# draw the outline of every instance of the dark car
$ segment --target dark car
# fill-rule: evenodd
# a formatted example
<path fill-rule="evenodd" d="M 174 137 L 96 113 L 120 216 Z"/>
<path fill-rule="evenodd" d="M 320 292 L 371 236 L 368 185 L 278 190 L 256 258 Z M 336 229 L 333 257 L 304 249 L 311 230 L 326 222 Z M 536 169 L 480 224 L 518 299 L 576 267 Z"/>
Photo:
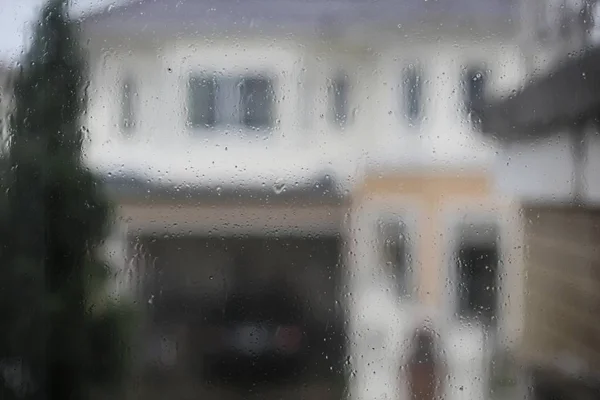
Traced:
<path fill-rule="evenodd" d="M 279 291 L 272 291 L 252 294 L 239 294 L 230 295 L 224 305 L 211 311 L 201 330 L 201 342 L 203 357 L 203 371 L 206 379 L 217 381 L 225 381 L 229 383 L 267 381 L 271 382 L 291 377 L 301 369 L 306 362 L 308 354 L 308 339 L 300 304 L 300 300 L 287 293 Z"/>

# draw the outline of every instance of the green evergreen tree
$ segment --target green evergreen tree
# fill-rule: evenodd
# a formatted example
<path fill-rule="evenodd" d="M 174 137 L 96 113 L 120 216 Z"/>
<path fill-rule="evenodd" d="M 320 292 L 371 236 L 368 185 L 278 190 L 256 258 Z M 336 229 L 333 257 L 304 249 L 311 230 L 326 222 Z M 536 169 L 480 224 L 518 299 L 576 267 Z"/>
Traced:
<path fill-rule="evenodd" d="M 11 82 L 12 106 L 8 120 L 9 146 L 0 166 L 0 325 L 0 398 L 17 398 L 63 400 L 88 398 L 99 389 L 117 388 L 128 364 L 125 321 L 130 319 L 119 306 L 100 307 L 96 301 L 103 293 L 111 273 L 102 258 L 101 250 L 112 221 L 112 209 L 99 181 L 82 163 L 82 148 L 84 129 L 81 124 L 86 108 L 87 67 L 78 39 L 78 24 L 69 18 L 67 0 L 48 0 L 36 25 L 33 40 Z"/>

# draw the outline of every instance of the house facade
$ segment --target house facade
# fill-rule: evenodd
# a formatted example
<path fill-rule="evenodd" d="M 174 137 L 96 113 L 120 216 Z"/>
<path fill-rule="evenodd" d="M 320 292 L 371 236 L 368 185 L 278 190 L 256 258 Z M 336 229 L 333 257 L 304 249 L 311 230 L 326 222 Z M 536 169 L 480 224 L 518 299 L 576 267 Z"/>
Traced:
<path fill-rule="evenodd" d="M 518 40 L 517 6 L 501 1 L 416 2 L 288 1 L 227 2 L 162 0 L 137 2 L 87 17 L 83 21 L 91 72 L 86 155 L 88 164 L 104 175 L 119 204 L 121 222 L 111 249 L 119 261 L 146 251 L 143 262 L 129 263 L 130 282 L 148 281 L 154 270 L 179 272 L 169 279 L 170 291 L 222 294 L 226 268 L 235 271 L 228 249 L 206 258 L 181 241 L 194 236 L 203 247 L 211 237 L 233 242 L 239 238 L 288 238 L 290 243 L 301 238 L 333 239 L 338 261 L 323 257 L 306 268 L 307 284 L 294 283 L 298 291 L 308 291 L 334 309 L 344 332 L 350 397 L 358 399 L 405 399 L 410 389 L 403 377 L 418 329 L 431 329 L 448 370 L 442 389 L 449 398 L 487 398 L 491 348 L 509 347 L 518 341 L 523 315 L 521 310 L 522 272 L 520 200 L 533 185 L 495 144 L 479 133 L 479 118 L 475 104 L 488 92 L 504 97 L 526 79 L 526 61 Z M 162 283 L 135 292 L 152 304 Z M 265 267 L 263 276 L 294 281 L 291 273 L 279 272 Z M 178 239 L 167 251 L 154 243 Z M 125 283 L 121 291 L 131 293 L 131 283 Z M 328 287 L 316 284 L 329 280 L 337 282 Z M 339 270 L 327 277 L 331 263 Z M 322 320 L 332 317 L 323 310 Z"/>

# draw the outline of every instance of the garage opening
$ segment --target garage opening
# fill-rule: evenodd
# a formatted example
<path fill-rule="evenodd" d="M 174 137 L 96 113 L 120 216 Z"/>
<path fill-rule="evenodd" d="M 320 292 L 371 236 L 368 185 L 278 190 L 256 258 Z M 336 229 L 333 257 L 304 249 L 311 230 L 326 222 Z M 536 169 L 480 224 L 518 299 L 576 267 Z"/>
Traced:
<path fill-rule="evenodd" d="M 343 328 L 344 316 L 339 304 L 341 262 L 340 241 L 337 236 L 301 237 L 246 237 L 221 238 L 203 237 L 143 238 L 144 247 L 153 260 L 144 285 L 145 297 L 148 301 L 147 324 L 149 342 L 146 353 L 149 366 L 157 370 L 176 371 L 199 380 L 207 380 L 215 384 L 222 381 L 229 385 L 240 383 L 269 383 L 292 380 L 308 376 L 340 379 L 344 349 Z"/>

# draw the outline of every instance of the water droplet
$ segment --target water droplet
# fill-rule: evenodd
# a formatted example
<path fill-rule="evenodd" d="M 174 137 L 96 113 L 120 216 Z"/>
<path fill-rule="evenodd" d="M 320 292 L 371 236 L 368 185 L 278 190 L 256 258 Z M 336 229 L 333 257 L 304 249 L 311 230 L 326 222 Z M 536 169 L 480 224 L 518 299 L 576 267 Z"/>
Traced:
<path fill-rule="evenodd" d="M 285 191 L 286 187 L 286 184 L 281 182 L 276 182 L 273 187 L 274 191 L 276 194 L 280 194 Z"/>

